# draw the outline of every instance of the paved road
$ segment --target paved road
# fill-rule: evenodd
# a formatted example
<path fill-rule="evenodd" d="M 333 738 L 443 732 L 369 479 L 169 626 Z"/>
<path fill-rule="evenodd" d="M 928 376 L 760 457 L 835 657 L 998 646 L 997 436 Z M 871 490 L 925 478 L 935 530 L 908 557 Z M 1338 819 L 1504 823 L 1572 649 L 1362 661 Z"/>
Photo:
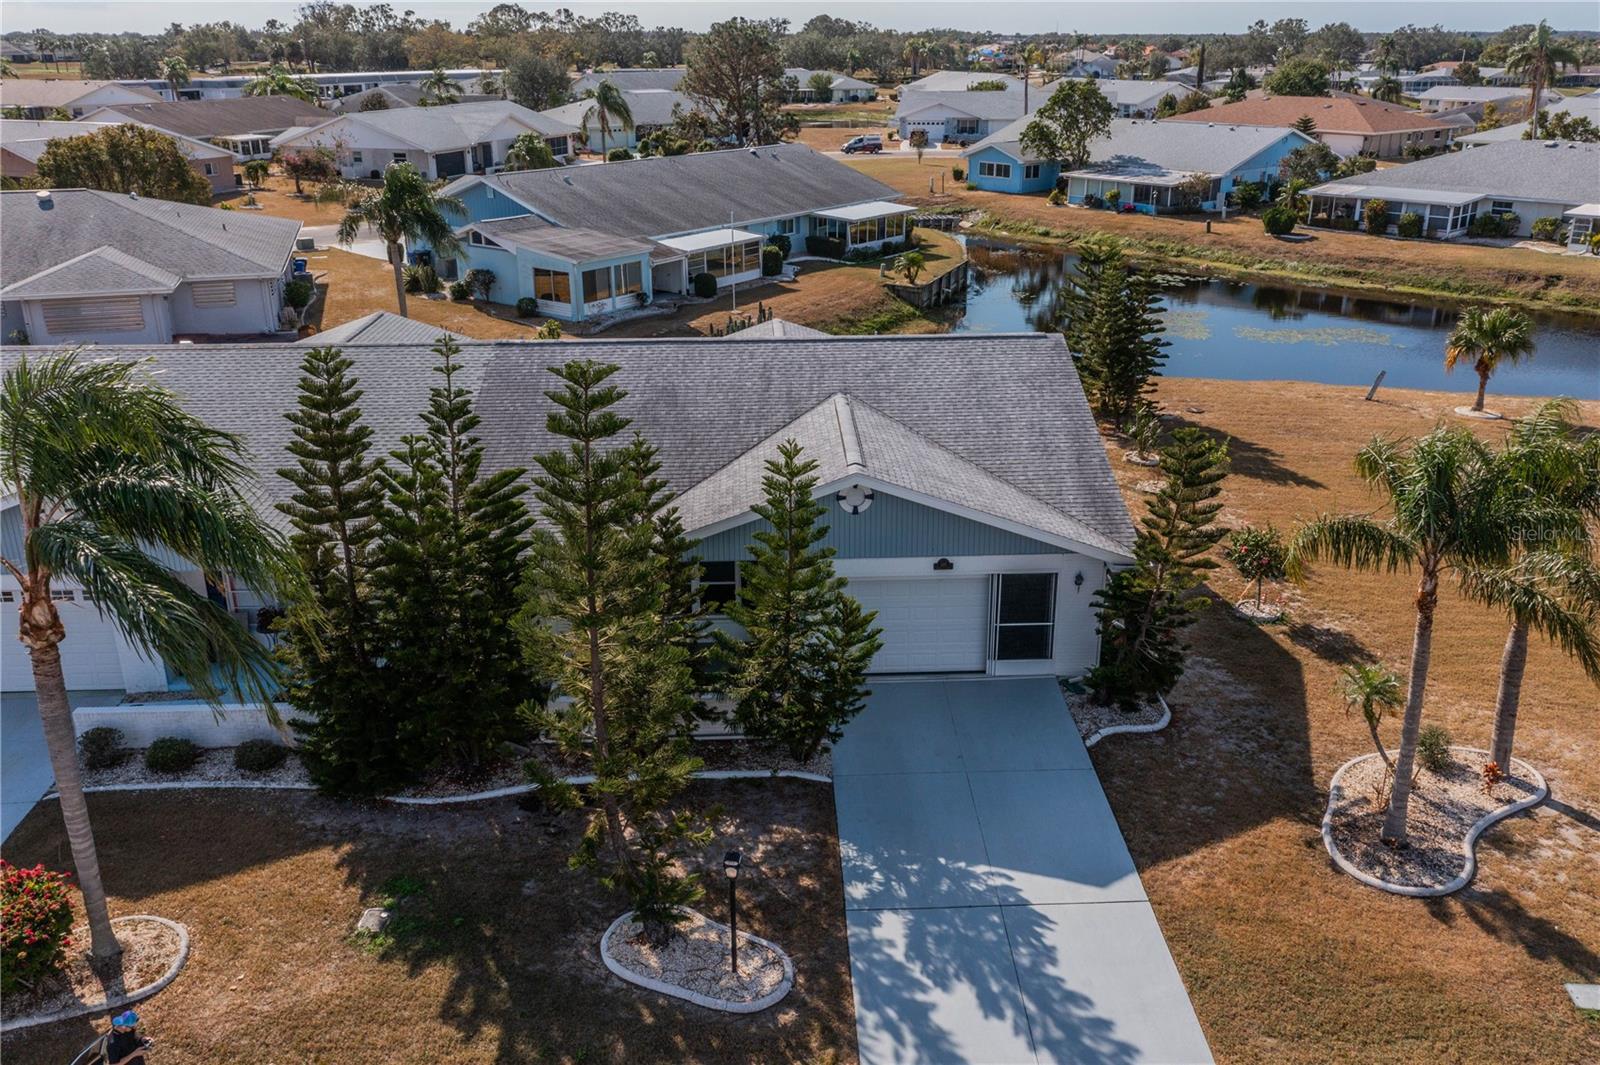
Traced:
<path fill-rule="evenodd" d="M 39 799 L 54 783 L 34 696 L 30 693 L 7 693 L 0 697 L 0 840 L 4 840 L 25 817 Z M 73 706 L 110 705 L 119 701 L 123 693 L 119 691 L 109 692 L 84 691 L 68 693 Z"/>
<path fill-rule="evenodd" d="M 1211 1062 L 1210 1051 L 1109 806 L 1055 683 L 1049 679 L 878 682 L 865 712 L 850 725 L 834 756 L 835 789 L 860 1053 L 862 1063 Z"/>
<path fill-rule="evenodd" d="M 301 226 L 300 237 L 313 239 L 317 249 L 336 248 L 374 259 L 387 262 L 387 251 L 385 243 L 365 232 L 347 248 L 337 244 L 337 225 L 312 225 Z M 299 252 L 302 256 L 307 253 Z"/>

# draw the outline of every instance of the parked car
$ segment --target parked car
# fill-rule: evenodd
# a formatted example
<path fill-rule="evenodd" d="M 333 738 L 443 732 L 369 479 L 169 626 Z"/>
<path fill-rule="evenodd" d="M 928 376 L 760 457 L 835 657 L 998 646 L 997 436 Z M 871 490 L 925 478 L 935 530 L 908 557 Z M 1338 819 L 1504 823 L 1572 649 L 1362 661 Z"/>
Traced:
<path fill-rule="evenodd" d="M 853 154 L 858 152 L 870 154 L 876 154 L 881 152 L 883 148 L 882 135 L 863 135 L 852 138 L 843 145 L 842 150 L 845 154 Z"/>

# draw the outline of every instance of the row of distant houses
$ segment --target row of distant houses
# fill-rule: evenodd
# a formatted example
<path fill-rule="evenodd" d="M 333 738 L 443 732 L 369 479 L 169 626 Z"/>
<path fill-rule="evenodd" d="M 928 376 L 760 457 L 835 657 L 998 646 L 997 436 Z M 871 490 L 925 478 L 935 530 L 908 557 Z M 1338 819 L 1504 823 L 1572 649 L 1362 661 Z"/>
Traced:
<path fill-rule="evenodd" d="M 930 142 L 971 145 L 1038 109 L 1055 89 L 1056 82 L 1040 88 L 1012 75 L 983 71 L 940 71 L 901 87 L 893 122 L 902 141 L 919 131 L 926 134 Z M 1180 101 L 1196 90 L 1176 82 L 1091 77 L 1122 118 L 1153 118 L 1161 100 L 1169 95 Z"/>

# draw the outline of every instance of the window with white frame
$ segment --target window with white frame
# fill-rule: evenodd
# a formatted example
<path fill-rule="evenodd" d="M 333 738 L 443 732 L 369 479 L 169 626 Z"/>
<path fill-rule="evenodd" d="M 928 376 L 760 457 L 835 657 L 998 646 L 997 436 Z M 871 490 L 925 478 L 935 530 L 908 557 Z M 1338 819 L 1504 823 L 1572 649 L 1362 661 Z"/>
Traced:
<path fill-rule="evenodd" d="M 784 235 L 792 235 L 796 233 L 797 229 L 797 219 L 792 217 L 778 220 L 776 227 L 776 233 Z"/>
<path fill-rule="evenodd" d="M 610 299 L 612 295 L 612 272 L 610 267 L 602 267 L 584 271 L 582 277 L 583 297 L 586 304 Z"/>
<path fill-rule="evenodd" d="M 403 163 L 408 161 L 408 153 L 403 151 L 392 153 L 392 162 L 397 163 Z"/>
<path fill-rule="evenodd" d="M 996 576 L 992 658 L 999 660 L 1036 660 L 1052 658 L 1057 574 L 1053 573 L 1004 573 Z"/>
<path fill-rule="evenodd" d="M 533 271 L 534 295 L 537 300 L 571 304 L 571 295 L 570 276 L 565 270 L 552 270 L 535 267 Z"/>
<path fill-rule="evenodd" d="M 760 270 L 760 240 L 744 242 L 730 246 L 725 245 L 690 254 L 687 258 L 688 272 L 691 277 L 701 273 L 709 273 L 717 277 L 726 277 Z"/>
<path fill-rule="evenodd" d="M 953 129 L 955 134 L 960 135 L 974 135 L 978 133 L 979 125 L 979 120 L 975 118 L 957 118 L 953 120 Z"/>
<path fill-rule="evenodd" d="M 1011 164 L 992 162 L 980 162 L 978 168 L 979 176 L 1000 179 L 1009 179 L 1011 172 Z"/>
<path fill-rule="evenodd" d="M 354 150 L 352 153 L 352 160 L 353 164 L 359 165 L 363 163 L 363 153 L 359 150 Z"/>
<path fill-rule="evenodd" d="M 203 165 L 203 171 L 206 176 L 214 176 L 215 172 L 213 163 L 205 162 Z"/>
<path fill-rule="evenodd" d="M 1514 213 L 1514 201 L 1498 200 L 1491 201 L 1491 213 L 1496 214 Z"/>
<path fill-rule="evenodd" d="M 1039 178 L 1041 171 L 1041 164 L 1035 163 L 1033 164 L 1024 164 L 1023 169 L 1023 178 L 1026 180 L 1035 180 Z"/>

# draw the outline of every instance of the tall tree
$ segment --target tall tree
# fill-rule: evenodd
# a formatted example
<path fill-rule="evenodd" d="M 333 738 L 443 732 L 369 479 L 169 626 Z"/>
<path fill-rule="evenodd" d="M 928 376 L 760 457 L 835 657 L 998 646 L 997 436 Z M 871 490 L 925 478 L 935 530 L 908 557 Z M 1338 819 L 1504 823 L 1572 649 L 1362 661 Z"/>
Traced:
<path fill-rule="evenodd" d="M 1423 714 L 1440 581 L 1464 568 L 1503 564 L 1508 558 L 1507 523 L 1489 471 L 1491 453 L 1472 433 L 1458 427 L 1442 427 L 1409 444 L 1376 437 L 1356 454 L 1355 471 L 1384 498 L 1390 515 L 1382 520 L 1366 514 L 1321 515 L 1300 527 L 1291 543 L 1289 572 L 1301 577 L 1311 562 L 1324 559 L 1352 569 L 1379 572 L 1416 568 L 1419 576 L 1414 599 L 1416 615 L 1408 687 L 1393 788 L 1381 835 L 1397 845 L 1405 843 L 1414 759 Z"/>
<path fill-rule="evenodd" d="M 1178 429 L 1160 455 L 1163 487 L 1149 503 L 1134 545 L 1135 566 L 1113 574 L 1093 599 L 1099 615 L 1100 662 L 1085 678 L 1097 702 L 1133 709 L 1143 700 L 1169 692 L 1184 672 L 1187 650 L 1180 633 L 1209 600 L 1187 596 L 1217 564 L 1209 555 L 1226 531 L 1215 522 L 1223 504 L 1217 499 L 1228 470 L 1227 446 L 1198 428 Z"/>
<path fill-rule="evenodd" d="M 742 144 L 774 143 L 798 128 L 793 116 L 780 111 L 786 97 L 784 68 L 778 42 L 783 30 L 783 20 L 755 20 L 737 17 L 712 25 L 709 31 L 695 41 L 689 53 L 687 71 L 678 89 L 695 100 L 722 133 Z"/>
<path fill-rule="evenodd" d="M 634 119 L 625 93 L 611 79 L 603 79 L 597 87 L 585 91 L 584 98 L 591 102 L 586 109 L 580 127 L 586 135 L 591 119 L 595 122 L 600 134 L 601 154 L 603 160 L 607 154 L 607 138 L 614 130 L 621 131 L 631 130 L 634 126 Z"/>
<path fill-rule="evenodd" d="M 536 717 L 565 755 L 589 766 L 596 780 L 588 793 L 598 807 L 572 864 L 597 870 L 603 884 L 625 890 L 649 937 L 662 941 L 700 891 L 696 874 L 679 872 L 674 860 L 685 840 L 705 841 L 689 814 L 673 805 L 699 763 L 689 750 L 688 729 L 698 714 L 691 663 L 663 613 L 668 590 L 652 518 L 669 504 L 659 482 L 640 483 L 638 445 L 614 443 L 630 422 L 613 409 L 626 394 L 609 380 L 618 367 L 576 359 L 553 371 L 561 385 L 547 394 L 556 408 L 547 418 L 547 431 L 568 443 L 536 459 L 540 470 L 534 482 L 545 528 L 533 537 L 524 584 L 526 602 L 519 626 L 533 668 L 553 681 L 561 699 Z M 546 771 L 533 771 L 550 802 L 574 807 L 583 801 L 576 789 Z"/>
<path fill-rule="evenodd" d="M 309 80 L 297 77 L 283 64 L 275 64 L 266 71 L 261 73 L 245 85 L 243 91 L 246 96 L 271 96 L 286 95 L 310 102 L 316 102 L 316 89 Z"/>
<path fill-rule="evenodd" d="M 1091 159 L 1090 146 L 1094 140 L 1108 135 L 1115 109 L 1093 80 L 1063 80 L 1047 101 L 1034 112 L 1033 119 L 1024 129 L 1020 139 L 1022 149 L 1029 157 L 1056 161 L 1065 169 L 1082 166 Z"/>
<path fill-rule="evenodd" d="M 227 693 L 272 707 L 277 676 L 268 650 L 218 605 L 153 558 L 148 548 L 166 548 L 205 574 L 228 578 L 267 594 L 290 585 L 291 560 L 281 538 L 261 523 L 245 494 L 250 478 L 242 439 L 207 425 L 184 409 L 173 394 L 157 386 L 140 363 L 84 359 L 73 352 L 34 360 L 24 353 L 8 362 L 0 389 L 0 480 L 14 496 L 22 527 L 17 557 L 0 556 L 0 563 L 21 587 L 18 637 L 27 649 L 46 743 L 90 931 L 92 956 L 109 965 L 122 953 L 111 924 L 83 787 L 59 645 L 68 635 L 51 593 L 65 581 L 80 586 L 99 612 L 140 650 L 182 674 L 195 694 L 215 707 Z"/>
<path fill-rule="evenodd" d="M 819 546 L 829 530 L 820 520 L 827 510 L 814 496 L 817 462 L 803 458 L 802 446 L 791 438 L 779 445 L 777 458 L 767 460 L 763 480 L 764 501 L 753 509 L 766 526 L 755 533 L 749 559 L 740 564 L 741 583 L 736 599 L 727 608 L 728 617 L 743 630 L 739 637 L 718 631 L 718 643 L 728 667 L 722 687 L 735 704 L 734 719 L 746 735 L 782 744 L 792 756 L 804 760 L 813 757 L 825 742 L 837 741 L 845 724 L 863 707 L 866 669 L 881 644 L 870 613 L 864 615 L 832 568 L 833 548 Z"/>
<path fill-rule="evenodd" d="M 452 257 L 459 249 L 459 241 L 445 211 L 465 216 L 465 208 L 460 199 L 438 193 L 413 164 L 396 162 L 385 169 L 382 188 L 365 192 L 349 206 L 339 224 L 336 238 L 340 244 L 349 247 L 365 228 L 377 234 L 385 241 L 387 258 L 391 266 L 400 315 L 408 316 L 403 273 L 405 262 L 404 241 L 424 240 L 439 256 Z"/>
<path fill-rule="evenodd" d="M 377 624 L 370 579 L 377 560 L 380 512 L 384 501 L 378 461 L 370 456 L 372 430 L 361 417 L 359 388 L 351 359 L 332 346 L 308 350 L 302 362 L 296 409 L 286 415 L 294 437 L 287 446 L 295 464 L 277 471 L 294 489 L 288 502 L 277 505 L 294 529 L 291 539 L 305 579 L 305 593 L 287 603 L 279 651 L 286 668 L 286 698 L 296 710 L 302 755 L 315 781 L 332 792 L 374 793 L 405 778 L 409 755 L 399 750 L 393 715 L 383 698 L 378 672 Z"/>
<path fill-rule="evenodd" d="M 543 110 L 562 103 L 568 98 L 570 82 L 565 64 L 533 52 L 520 52 L 511 59 L 506 72 L 505 85 L 506 92 L 513 101 L 535 110 Z"/>
<path fill-rule="evenodd" d="M 1080 242 L 1075 277 L 1060 292 L 1055 312 L 1056 325 L 1064 334 L 1095 413 L 1120 427 L 1135 413 L 1164 361 L 1162 350 L 1166 346 L 1156 293 L 1152 283 L 1129 265 L 1119 242 L 1110 238 L 1091 238 Z"/>
<path fill-rule="evenodd" d="M 1283 96 L 1326 96 L 1329 89 L 1329 67 L 1320 60 L 1302 56 L 1297 56 L 1281 63 L 1266 78 L 1263 86 L 1268 92 Z"/>
<path fill-rule="evenodd" d="M 427 104 L 446 105 L 457 102 L 462 94 L 462 88 L 459 82 L 453 79 L 441 65 L 436 65 L 419 84 L 422 101 Z"/>
<path fill-rule="evenodd" d="M 1556 38 L 1545 20 L 1541 20 L 1524 41 L 1511 48 L 1506 59 L 1506 70 L 1511 75 L 1521 77 L 1529 87 L 1530 95 L 1528 113 L 1534 128 L 1538 126 L 1543 94 L 1555 81 L 1560 71 L 1570 65 L 1579 65 L 1579 57 L 1576 50 Z"/>
<path fill-rule="evenodd" d="M 195 171 L 173 137 L 157 129 L 127 123 L 103 127 L 77 136 L 51 139 L 38 159 L 36 176 L 41 185 L 51 188 L 83 188 L 122 193 L 135 193 L 150 198 L 206 205 L 211 201 L 211 185 Z"/>
<path fill-rule="evenodd" d="M 517 136 L 510 145 L 505 156 L 505 167 L 509 170 L 531 170 L 553 168 L 561 165 L 554 155 L 545 138 L 537 132 L 526 132 Z"/>
<path fill-rule="evenodd" d="M 1446 344 L 1445 370 L 1452 371 L 1459 363 L 1470 362 L 1479 379 L 1478 390 L 1471 410 L 1483 412 L 1487 383 L 1502 361 L 1515 364 L 1532 355 L 1535 346 L 1532 334 L 1532 322 L 1526 314 L 1506 306 L 1498 306 L 1491 309 L 1473 307 L 1463 311 Z"/>
<path fill-rule="evenodd" d="M 180 99 L 179 90 L 188 84 L 190 80 L 190 69 L 187 63 L 181 56 L 173 55 L 165 57 L 162 61 L 162 76 L 167 83 L 174 101 Z"/>

